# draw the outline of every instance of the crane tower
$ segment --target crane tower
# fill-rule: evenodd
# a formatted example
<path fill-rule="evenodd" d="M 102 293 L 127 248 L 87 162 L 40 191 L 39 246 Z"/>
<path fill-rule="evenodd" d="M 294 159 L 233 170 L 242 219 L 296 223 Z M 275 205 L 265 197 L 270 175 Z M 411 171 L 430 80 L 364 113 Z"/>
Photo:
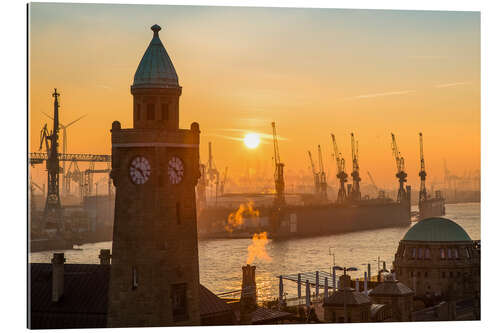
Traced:
<path fill-rule="evenodd" d="M 352 188 L 349 195 L 351 201 L 357 201 L 361 200 L 360 183 L 361 179 L 359 173 L 359 163 L 358 142 L 355 140 L 354 133 L 351 133 L 351 142 L 352 158 L 353 170 L 351 174 L 353 181 Z"/>
<path fill-rule="evenodd" d="M 407 174 L 405 171 L 405 166 L 404 157 L 402 157 L 400 152 L 397 146 L 395 135 L 391 132 L 392 142 L 392 148 L 393 154 L 395 158 L 397 168 L 397 172 L 396 176 L 399 180 L 399 186 L 397 200 L 398 204 L 402 202 L 407 201 L 407 193 L 405 188 L 405 184 L 407 180 Z"/>
<path fill-rule="evenodd" d="M 423 136 L 421 132 L 419 133 L 420 153 L 420 170 L 419 174 L 421 182 L 420 184 L 419 199 L 419 205 L 424 201 L 427 199 L 427 193 L 425 183 L 426 178 L 425 163 L 423 149 Z"/>
<path fill-rule="evenodd" d="M 340 184 L 337 199 L 337 204 L 344 204 L 347 200 L 347 193 L 345 188 L 345 184 L 347 181 L 348 174 L 345 171 L 345 160 L 342 156 L 338 149 L 336 141 L 334 134 L 331 134 L 333 144 L 334 152 L 334 156 L 337 166 L 337 172 L 336 176 L 339 180 Z"/>
<path fill-rule="evenodd" d="M 285 197 L 284 193 L 285 189 L 284 176 L 284 163 L 281 162 L 279 153 L 278 140 L 276 132 L 276 127 L 275 122 L 272 122 L 273 136 L 274 151 L 275 171 L 274 175 L 276 196 L 275 199 L 275 204 L 278 208 L 285 205 Z"/>

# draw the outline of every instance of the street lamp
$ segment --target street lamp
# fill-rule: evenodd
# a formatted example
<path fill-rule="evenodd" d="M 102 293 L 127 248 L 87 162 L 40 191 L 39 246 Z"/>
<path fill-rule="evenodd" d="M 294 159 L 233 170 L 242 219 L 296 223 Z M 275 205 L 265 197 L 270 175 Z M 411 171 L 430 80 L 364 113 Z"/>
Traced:
<path fill-rule="evenodd" d="M 344 272 L 343 277 L 344 275 L 344 281 L 343 285 L 344 293 L 344 323 L 347 323 L 347 306 L 346 302 L 347 296 L 347 287 L 345 284 L 345 283 L 347 279 L 347 271 L 355 271 L 359 270 L 355 267 L 348 267 L 334 266 L 334 269 L 337 270 L 343 270 Z"/>

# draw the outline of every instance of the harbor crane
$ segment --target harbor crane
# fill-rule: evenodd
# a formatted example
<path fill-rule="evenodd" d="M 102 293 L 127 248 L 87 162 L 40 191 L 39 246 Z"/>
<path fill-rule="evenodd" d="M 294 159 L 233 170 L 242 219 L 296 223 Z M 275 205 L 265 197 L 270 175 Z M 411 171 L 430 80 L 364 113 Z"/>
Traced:
<path fill-rule="evenodd" d="M 421 181 L 420 185 L 419 198 L 419 205 L 427 199 L 427 193 L 425 184 L 426 176 L 424 155 L 423 148 L 423 136 L 421 132 L 419 133 L 420 153 L 420 169 L 419 176 Z"/>
<path fill-rule="evenodd" d="M 196 188 L 197 194 L 197 201 L 198 203 L 197 208 L 204 208 L 206 204 L 206 188 L 207 182 L 206 169 L 206 165 L 200 163 L 199 168 L 200 166 L 200 177 L 197 184 Z"/>
<path fill-rule="evenodd" d="M 397 168 L 397 172 L 396 176 L 399 180 L 400 185 L 398 191 L 397 202 L 400 203 L 407 200 L 407 193 L 405 189 L 405 184 L 407 180 L 407 174 L 405 171 L 405 166 L 404 157 L 402 157 L 400 152 L 397 146 L 395 135 L 391 132 L 392 142 L 392 151 L 395 158 Z"/>
<path fill-rule="evenodd" d="M 278 143 L 278 138 L 276 132 L 276 126 L 275 122 L 272 122 L 273 135 L 274 153 L 275 171 L 274 175 L 276 196 L 275 199 L 275 204 L 278 208 L 285 205 L 285 192 L 284 171 L 284 163 L 281 162 L 280 157 Z"/>
<path fill-rule="evenodd" d="M 308 155 L 310 160 L 314 183 L 314 190 L 316 195 L 319 195 L 320 191 L 320 187 L 319 174 L 316 170 L 312 155 L 310 151 L 308 151 Z"/>
<path fill-rule="evenodd" d="M 219 192 L 220 196 L 223 196 L 224 194 L 224 190 L 225 184 L 227 180 L 228 165 L 227 167 L 226 165 L 224 172 L 222 179 L 222 180 L 219 185 Z"/>
<path fill-rule="evenodd" d="M 59 124 L 59 103 L 58 98 L 60 95 L 55 87 L 52 97 L 54 98 L 54 105 L 53 128 L 49 134 L 46 123 L 41 132 L 41 137 L 39 150 L 41 150 L 45 142 L 45 145 L 47 157 L 46 164 L 47 173 L 48 177 L 47 182 L 48 187 L 43 219 L 46 226 L 53 229 L 60 230 L 62 226 L 62 217 L 60 196 L 59 189 L 59 177 L 60 171 L 58 150 Z"/>
<path fill-rule="evenodd" d="M 336 177 L 339 179 L 340 183 L 337 199 L 337 204 L 344 204 L 347 200 L 347 195 L 345 187 L 347 180 L 348 175 L 345 171 L 345 160 L 342 156 L 338 149 L 336 141 L 334 134 L 331 134 L 333 144 L 334 152 L 334 156 L 337 166 L 337 173 Z"/>
<path fill-rule="evenodd" d="M 82 116 L 65 125 L 59 122 L 59 130 L 62 130 L 62 140 L 63 138 L 62 150 L 63 154 L 67 154 L 67 128 L 74 124 L 86 116 L 88 115 L 86 114 Z M 62 181 L 62 185 L 63 195 L 68 194 L 70 191 L 70 178 L 66 177 L 66 161 L 62 160 L 62 172 L 63 176 Z M 49 115 L 44 112 L 42 112 L 44 115 L 53 120 L 53 117 Z"/>
<path fill-rule="evenodd" d="M 354 133 L 351 133 L 351 144 L 352 158 L 353 170 L 351 174 L 353 182 L 351 192 L 350 190 L 349 196 L 351 201 L 357 201 L 361 200 L 360 182 L 361 180 L 359 173 L 359 161 L 358 142 L 355 140 Z"/>
<path fill-rule="evenodd" d="M 216 167 L 212 152 L 212 144 L 210 141 L 208 144 L 209 152 L 208 167 L 206 171 L 208 182 L 211 186 L 210 187 L 210 192 L 212 195 L 212 191 L 214 185 L 215 187 L 215 203 L 217 204 L 218 197 L 219 183 L 219 172 Z"/>
<path fill-rule="evenodd" d="M 319 144 L 318 147 L 318 152 L 319 172 L 319 194 L 321 201 L 326 201 L 328 200 L 327 195 L 327 184 L 326 175 L 323 162 L 321 148 Z"/>

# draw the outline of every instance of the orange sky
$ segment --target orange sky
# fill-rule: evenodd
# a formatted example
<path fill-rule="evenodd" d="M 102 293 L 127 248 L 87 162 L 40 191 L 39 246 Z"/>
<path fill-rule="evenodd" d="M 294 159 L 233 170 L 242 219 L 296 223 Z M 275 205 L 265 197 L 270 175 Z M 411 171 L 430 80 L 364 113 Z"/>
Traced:
<path fill-rule="evenodd" d="M 390 131 L 396 134 L 400 150 L 406 161 L 409 184 L 418 185 L 418 132 L 423 131 L 428 179 L 439 181 L 443 176 L 443 158 L 453 173 L 461 175 L 467 170 L 480 169 L 480 16 L 478 12 L 427 12 L 407 11 L 244 8 L 124 5 L 32 4 L 30 15 L 30 149 L 37 152 L 40 129 L 48 120 L 41 112 L 52 113 L 52 91 L 55 86 L 60 91 L 61 119 L 63 125 L 83 115 L 88 115 L 68 130 L 70 152 L 110 154 L 110 129 L 112 121 L 119 120 L 123 127 L 132 127 L 132 99 L 130 88 L 136 68 L 152 36 L 150 26 L 156 23 L 163 27 L 160 36 L 176 68 L 183 91 L 180 104 L 181 127 L 188 128 L 192 121 L 199 121 L 202 132 L 201 158 L 206 162 L 208 141 L 212 141 L 217 165 L 221 171 L 227 164 L 233 177 L 244 173 L 246 166 L 266 168 L 272 172 L 272 146 L 268 139 L 255 150 L 246 149 L 239 139 L 247 131 L 271 134 L 271 121 L 277 121 L 278 134 L 284 138 L 280 143 L 281 157 L 288 170 L 308 170 L 307 150 L 321 144 L 328 173 L 334 173 L 330 132 L 335 134 L 350 174 L 350 131 L 354 132 L 359 142 L 361 178 L 368 169 L 379 186 L 396 186 L 395 163 L 391 154 Z M 36 167 L 37 178 L 42 168 Z"/>

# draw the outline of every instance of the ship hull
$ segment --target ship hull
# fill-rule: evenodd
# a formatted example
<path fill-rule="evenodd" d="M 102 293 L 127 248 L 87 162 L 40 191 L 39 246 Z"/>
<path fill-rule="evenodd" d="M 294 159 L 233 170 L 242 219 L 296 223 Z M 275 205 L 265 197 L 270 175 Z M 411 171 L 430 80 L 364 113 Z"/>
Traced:
<path fill-rule="evenodd" d="M 241 224 L 233 230 L 227 230 L 226 220 L 232 210 L 227 208 L 209 209 L 201 212 L 198 218 L 199 234 L 200 238 L 234 238 L 233 234 L 240 234 L 266 231 L 270 233 L 272 238 L 284 238 L 309 237 L 323 235 L 336 234 L 391 227 L 404 227 L 410 225 L 410 205 L 392 202 L 377 204 L 366 204 L 343 206 L 334 205 L 300 206 L 284 206 L 277 218 L 273 218 L 273 208 L 264 208 L 259 210 L 259 217 L 243 218 Z"/>
<path fill-rule="evenodd" d="M 445 214 L 445 202 L 443 198 L 432 198 L 434 199 L 429 199 L 419 203 L 419 220 L 431 217 L 435 217 L 444 216 Z"/>

